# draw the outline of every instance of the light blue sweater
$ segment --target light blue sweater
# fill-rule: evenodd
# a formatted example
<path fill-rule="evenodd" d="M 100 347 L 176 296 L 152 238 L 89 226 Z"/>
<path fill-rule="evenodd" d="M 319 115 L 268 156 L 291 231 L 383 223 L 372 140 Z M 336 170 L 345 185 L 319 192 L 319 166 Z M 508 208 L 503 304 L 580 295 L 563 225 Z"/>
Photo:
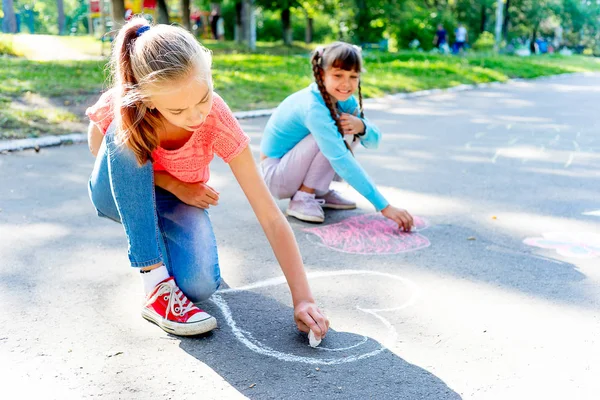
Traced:
<path fill-rule="evenodd" d="M 271 158 L 281 158 L 309 134 L 313 135 L 321 151 L 330 162 L 336 173 L 373 204 L 378 211 L 383 210 L 389 204 L 363 169 L 346 147 L 316 84 L 315 83 L 289 96 L 279 105 L 267 123 L 261 144 L 261 152 Z M 361 144 L 366 148 L 377 148 L 381 135 L 380 131 L 365 118 L 363 121 L 366 127 L 365 134 L 359 137 Z M 355 97 L 351 96 L 347 101 L 337 103 L 340 112 L 352 114 L 358 109 L 358 103 Z"/>

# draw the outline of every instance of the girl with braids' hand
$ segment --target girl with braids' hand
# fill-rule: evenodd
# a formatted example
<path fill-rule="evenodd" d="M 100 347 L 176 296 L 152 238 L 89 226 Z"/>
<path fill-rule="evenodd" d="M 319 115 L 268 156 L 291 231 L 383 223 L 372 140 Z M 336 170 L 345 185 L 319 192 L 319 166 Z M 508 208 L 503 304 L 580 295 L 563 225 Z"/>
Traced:
<path fill-rule="evenodd" d="M 323 208 L 344 209 L 355 209 L 357 205 L 329 188 L 336 173 L 366 198 L 386 217 L 397 223 L 401 230 L 410 231 L 413 226 L 413 218 L 407 211 L 389 204 L 354 157 L 353 150 L 359 142 L 366 148 L 377 148 L 381 135 L 380 131 L 364 117 L 360 81 L 362 62 L 360 48 L 341 42 L 336 42 L 328 46 L 317 48 L 311 59 L 315 83 L 291 95 L 280 104 L 267 123 L 261 145 L 261 172 L 272 194 L 279 199 L 291 198 L 286 214 L 307 222 L 324 222 Z M 358 91 L 358 101 L 353 95 Z"/>

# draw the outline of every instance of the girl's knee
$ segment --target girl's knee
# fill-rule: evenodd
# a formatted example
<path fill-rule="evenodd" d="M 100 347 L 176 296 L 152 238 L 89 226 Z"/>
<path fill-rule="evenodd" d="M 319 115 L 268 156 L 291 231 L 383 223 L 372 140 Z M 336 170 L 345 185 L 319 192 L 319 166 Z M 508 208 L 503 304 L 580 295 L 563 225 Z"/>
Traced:
<path fill-rule="evenodd" d="M 180 270 L 179 274 L 175 273 L 176 280 L 179 286 L 189 299 L 194 302 L 200 302 L 208 299 L 212 294 L 218 290 L 221 280 L 218 258 L 215 247 L 214 252 L 205 250 L 201 255 L 197 255 L 194 260 L 190 260 L 185 270 Z"/>
<path fill-rule="evenodd" d="M 178 283 L 179 286 L 186 295 L 191 301 L 195 303 L 205 301 L 217 291 L 220 285 L 220 276 L 217 276 L 212 279 L 205 279 L 198 281 L 194 282 L 190 282 L 183 284 Z"/>
<path fill-rule="evenodd" d="M 304 140 L 306 141 L 305 144 L 306 142 L 307 149 L 309 149 L 311 153 L 315 153 L 316 154 L 320 152 L 321 151 L 313 135 L 309 134 Z"/>
<path fill-rule="evenodd" d="M 95 209 L 98 216 L 118 222 L 120 222 L 120 217 L 112 196 L 112 193 L 109 186 L 107 190 L 107 188 L 100 185 L 92 185 L 91 180 L 88 184 L 88 192 L 91 202 Z"/>

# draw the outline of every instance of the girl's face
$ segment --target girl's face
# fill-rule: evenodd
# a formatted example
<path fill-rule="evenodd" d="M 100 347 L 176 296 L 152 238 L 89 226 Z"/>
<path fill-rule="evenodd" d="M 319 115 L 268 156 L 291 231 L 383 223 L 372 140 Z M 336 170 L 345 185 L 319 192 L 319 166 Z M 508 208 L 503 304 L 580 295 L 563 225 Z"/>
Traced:
<path fill-rule="evenodd" d="M 168 122 L 175 126 L 189 131 L 193 131 L 199 128 L 205 120 L 211 109 L 213 100 L 212 83 L 210 79 L 207 81 L 200 79 L 197 74 L 193 74 L 192 76 L 174 84 L 166 89 L 164 88 L 153 91 L 150 97 L 150 107 L 155 107 Z"/>
<path fill-rule="evenodd" d="M 328 94 L 338 101 L 344 101 L 350 98 L 357 89 L 359 83 L 360 73 L 353 71 L 349 71 L 338 68 L 331 67 L 325 70 L 323 77 L 324 84 Z"/>

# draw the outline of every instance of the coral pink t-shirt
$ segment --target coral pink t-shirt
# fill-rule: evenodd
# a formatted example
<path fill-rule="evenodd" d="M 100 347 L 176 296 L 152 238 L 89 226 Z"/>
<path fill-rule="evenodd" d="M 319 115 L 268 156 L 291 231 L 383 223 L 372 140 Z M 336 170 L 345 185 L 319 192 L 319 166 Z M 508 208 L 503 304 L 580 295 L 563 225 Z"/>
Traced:
<path fill-rule="evenodd" d="M 207 182 L 210 176 L 209 165 L 215 154 L 228 163 L 240 153 L 248 144 L 250 139 L 243 131 L 237 120 L 225 102 L 218 94 L 213 92 L 213 102 L 211 110 L 201 127 L 195 131 L 187 142 L 180 149 L 169 150 L 158 147 L 152 153 L 154 171 L 166 171 L 179 180 L 190 183 L 197 182 Z M 86 110 L 86 114 L 101 130 L 105 134 L 114 117 L 114 106 L 113 95 L 115 88 L 103 93 L 97 103 Z"/>

